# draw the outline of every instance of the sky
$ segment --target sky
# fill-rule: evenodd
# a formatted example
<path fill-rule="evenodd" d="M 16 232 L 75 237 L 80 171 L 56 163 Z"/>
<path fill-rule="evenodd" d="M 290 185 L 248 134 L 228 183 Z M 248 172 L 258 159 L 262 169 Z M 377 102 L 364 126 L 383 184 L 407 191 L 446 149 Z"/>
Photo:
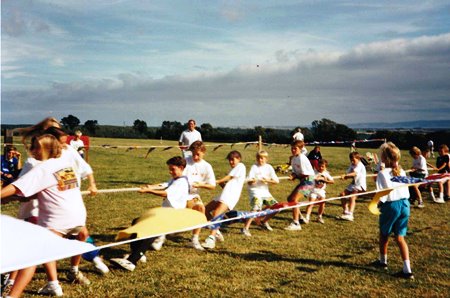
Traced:
<path fill-rule="evenodd" d="M 308 125 L 313 121 L 325 118 L 344 124 L 376 122 L 393 122 L 423 120 L 448 120 L 450 113 L 450 1 L 319 1 L 232 1 L 56 0 L 1 0 L 1 124 L 32 124 L 50 116 L 60 119 L 72 114 L 83 122 L 96 119 L 100 125 L 132 125 L 135 119 L 145 120 L 148 126 L 160 126 L 164 120 L 186 123 L 189 118 L 197 119 L 197 124 L 209 123 L 213 126 L 259 126 L 270 127 Z"/>

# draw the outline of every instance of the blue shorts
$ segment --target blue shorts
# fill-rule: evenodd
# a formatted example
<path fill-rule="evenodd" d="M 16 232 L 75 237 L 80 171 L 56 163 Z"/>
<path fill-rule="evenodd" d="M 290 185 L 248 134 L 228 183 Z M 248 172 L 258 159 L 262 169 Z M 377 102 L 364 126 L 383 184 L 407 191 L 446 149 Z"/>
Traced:
<path fill-rule="evenodd" d="M 398 236 L 406 236 L 408 223 L 410 215 L 410 203 L 408 199 L 397 200 L 399 201 L 387 202 L 381 205 L 381 213 L 379 219 L 380 233 L 384 236 L 389 236 L 392 232 Z"/>

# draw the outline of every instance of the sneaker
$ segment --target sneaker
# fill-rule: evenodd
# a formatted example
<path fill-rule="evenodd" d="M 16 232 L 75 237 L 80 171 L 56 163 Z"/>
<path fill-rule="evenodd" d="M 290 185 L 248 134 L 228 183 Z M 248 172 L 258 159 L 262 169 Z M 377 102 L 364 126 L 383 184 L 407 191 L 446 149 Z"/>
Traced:
<path fill-rule="evenodd" d="M 203 251 L 205 250 L 200 243 L 199 240 L 191 240 L 188 245 L 189 246 L 195 248 L 196 250 Z"/>
<path fill-rule="evenodd" d="M 243 228 L 242 230 L 241 228 L 241 233 L 247 237 L 251 237 L 252 236 L 249 230 L 250 229 Z"/>
<path fill-rule="evenodd" d="M 343 220 L 350 221 L 354 221 L 354 218 L 352 214 L 342 214 L 342 215 L 337 217 L 338 219 Z"/>
<path fill-rule="evenodd" d="M 2 286 L 2 297 L 8 297 L 14 284 L 15 283 L 9 283 L 7 282 L 6 284 Z"/>
<path fill-rule="evenodd" d="M 286 226 L 285 230 L 292 231 L 300 230 L 302 229 L 300 224 L 298 223 L 299 224 L 292 222 L 291 223 L 287 228 Z"/>
<path fill-rule="evenodd" d="M 202 244 L 201 244 L 203 248 L 212 249 L 216 248 L 215 247 L 216 239 L 215 237 L 210 235 L 211 236 L 208 236 Z"/>
<path fill-rule="evenodd" d="M 442 197 L 437 198 L 435 199 L 435 203 L 444 204 L 445 202 L 444 198 Z"/>
<path fill-rule="evenodd" d="M 221 234 L 220 230 L 217 230 L 217 232 L 215 236 L 216 240 L 218 240 L 220 242 L 224 242 L 224 237 L 222 233 Z"/>
<path fill-rule="evenodd" d="M 396 273 L 391 276 L 401 278 L 408 279 L 414 279 L 414 277 L 413 273 L 406 273 L 402 271 L 400 271 Z"/>
<path fill-rule="evenodd" d="M 166 239 L 164 235 L 162 236 L 161 236 L 155 239 L 151 245 L 154 250 L 157 251 L 161 250 L 162 247 Z"/>
<path fill-rule="evenodd" d="M 305 224 L 309 224 L 310 220 L 309 218 L 303 218 L 302 217 L 301 222 Z"/>
<path fill-rule="evenodd" d="M 69 271 L 66 276 L 70 283 L 71 282 L 76 283 L 84 285 L 90 285 L 90 283 L 91 283 L 89 279 L 83 275 L 81 271 L 77 271 L 76 273 L 72 271 Z"/>
<path fill-rule="evenodd" d="M 98 272 L 104 275 L 105 274 L 109 273 L 109 271 L 110 271 L 108 267 L 103 261 L 100 257 L 95 257 L 93 261 L 94 265 Z"/>
<path fill-rule="evenodd" d="M 317 220 L 318 223 L 324 224 L 325 222 L 322 217 L 318 217 Z"/>
<path fill-rule="evenodd" d="M 273 231 L 273 229 L 269 224 L 268 222 L 263 222 L 265 223 L 261 223 L 260 227 L 263 229 L 267 230 L 268 231 Z"/>
<path fill-rule="evenodd" d="M 130 271 L 134 271 L 136 265 L 129 261 L 129 260 L 122 258 L 113 258 L 109 260 L 111 261 L 110 262 L 116 266 L 116 267 Z"/>
<path fill-rule="evenodd" d="M 378 268 L 380 268 L 386 270 L 388 269 L 388 265 L 385 263 L 383 263 L 379 260 L 377 260 L 369 264 L 373 267 Z"/>
<path fill-rule="evenodd" d="M 419 201 L 418 204 L 418 206 L 416 207 L 420 208 L 424 208 L 425 206 L 423 202 L 424 201 Z"/>
<path fill-rule="evenodd" d="M 54 285 L 50 285 L 47 283 L 44 287 L 40 288 L 37 293 L 41 295 L 59 296 L 63 296 L 63 293 L 62 288 L 60 284 Z"/>
<path fill-rule="evenodd" d="M 145 255 L 142 255 L 140 259 L 139 258 L 138 262 L 145 263 L 147 262 L 147 259 Z M 125 254 L 123 257 L 123 259 L 128 259 L 129 255 L 130 254 Z"/>

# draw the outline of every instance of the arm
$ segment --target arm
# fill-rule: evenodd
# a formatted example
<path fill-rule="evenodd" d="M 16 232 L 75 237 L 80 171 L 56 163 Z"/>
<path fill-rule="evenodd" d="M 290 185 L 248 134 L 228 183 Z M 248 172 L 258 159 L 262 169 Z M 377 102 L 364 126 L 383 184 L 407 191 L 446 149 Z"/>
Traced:
<path fill-rule="evenodd" d="M 18 194 L 21 192 L 12 184 L 11 184 L 7 186 L 2 188 L 1 191 L 1 198 L 3 204 L 4 200 L 5 199 L 13 195 Z"/>
<path fill-rule="evenodd" d="M 87 177 L 89 184 L 88 190 L 90 193 L 90 195 L 95 195 L 98 191 L 95 181 L 94 176 L 93 174 L 89 174 Z"/>
<path fill-rule="evenodd" d="M 222 187 L 224 187 L 226 183 L 232 179 L 233 179 L 233 177 L 228 175 L 218 180 L 216 180 L 216 184 L 218 184 Z"/>

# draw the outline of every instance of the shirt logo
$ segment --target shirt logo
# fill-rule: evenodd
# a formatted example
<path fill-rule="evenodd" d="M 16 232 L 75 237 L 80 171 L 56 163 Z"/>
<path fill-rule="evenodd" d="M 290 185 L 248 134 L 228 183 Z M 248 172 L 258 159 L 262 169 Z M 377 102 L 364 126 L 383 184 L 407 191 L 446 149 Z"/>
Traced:
<path fill-rule="evenodd" d="M 78 186 L 78 182 L 74 171 L 73 168 L 69 167 L 65 168 L 58 171 L 53 174 L 57 180 L 58 184 L 58 189 L 59 191 L 63 191 L 75 188 L 79 187 Z"/>

